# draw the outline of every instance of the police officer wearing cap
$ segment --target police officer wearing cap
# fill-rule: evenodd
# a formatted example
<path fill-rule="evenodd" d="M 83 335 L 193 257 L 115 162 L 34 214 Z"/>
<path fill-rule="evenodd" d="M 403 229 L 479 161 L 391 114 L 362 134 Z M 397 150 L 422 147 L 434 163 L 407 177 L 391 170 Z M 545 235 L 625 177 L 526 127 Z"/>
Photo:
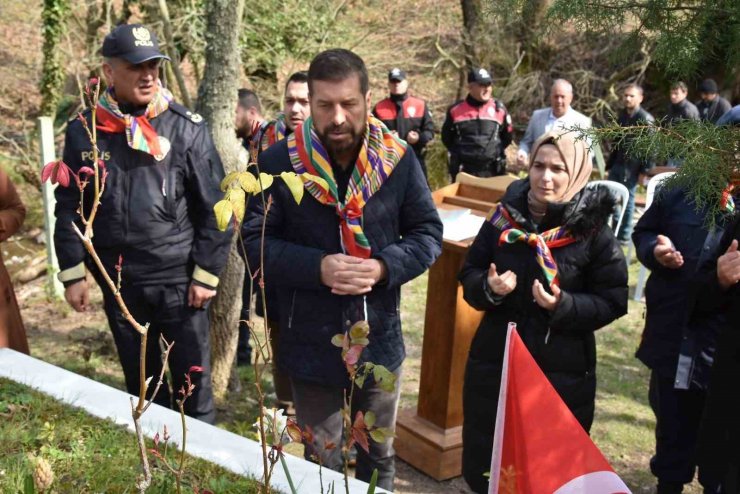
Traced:
<path fill-rule="evenodd" d="M 442 129 L 441 137 L 450 154 L 449 171 L 454 183 L 457 173 L 462 171 L 476 176 L 487 177 L 502 175 L 506 173 L 506 158 L 504 152 L 506 148 L 512 141 L 513 128 L 511 118 L 502 102 L 492 97 L 492 79 L 489 72 L 482 68 L 473 68 L 468 75 L 468 94 L 465 99 L 457 102 L 448 109 Z"/>
<path fill-rule="evenodd" d="M 409 83 L 406 72 L 398 68 L 392 68 L 388 74 L 388 86 L 390 95 L 376 104 L 372 113 L 392 131 L 410 144 L 416 155 L 426 178 L 427 170 L 423 154 L 425 147 L 433 140 L 435 131 L 433 119 L 425 101 L 408 94 Z"/>
<path fill-rule="evenodd" d="M 108 85 L 96 107 L 97 146 L 107 172 L 104 192 L 95 223 L 94 246 L 109 275 L 115 280 L 119 268 L 122 280 L 120 293 L 137 322 L 149 324 L 146 376 L 158 375 L 162 365 L 158 341 L 160 334 L 174 344 L 169 361 L 175 396 L 171 396 L 166 385 L 161 387 L 155 402 L 171 407 L 191 366 L 200 366 L 203 372 L 190 374 L 196 389 L 184 405 L 187 415 L 212 423 L 215 417 L 210 371 L 209 322 L 205 308 L 214 294 L 228 253 L 230 233 L 219 232 L 212 209 L 220 195 L 219 184 L 224 175 L 221 161 L 214 147 L 210 133 L 201 116 L 174 102 L 171 93 L 161 86 L 158 76 L 160 65 L 167 57 L 160 52 L 156 36 L 143 25 L 119 25 L 105 39 L 103 45 L 103 71 Z M 81 193 L 74 187 L 57 187 L 55 243 L 61 271 L 58 278 L 65 284 L 65 298 L 77 312 L 89 310 L 88 269 L 102 288 L 105 312 L 116 344 L 128 391 L 137 396 L 139 392 L 140 336 L 123 317 L 109 288 L 105 285 L 72 227 L 73 222 L 83 229 L 77 212 Z M 63 160 L 76 173 L 82 166 L 92 166 L 91 142 L 81 120 L 75 119 L 69 123 L 66 133 Z M 91 207 L 92 190 L 86 190 L 84 208 Z M 89 110 L 82 115 L 92 125 L 92 114 Z"/>

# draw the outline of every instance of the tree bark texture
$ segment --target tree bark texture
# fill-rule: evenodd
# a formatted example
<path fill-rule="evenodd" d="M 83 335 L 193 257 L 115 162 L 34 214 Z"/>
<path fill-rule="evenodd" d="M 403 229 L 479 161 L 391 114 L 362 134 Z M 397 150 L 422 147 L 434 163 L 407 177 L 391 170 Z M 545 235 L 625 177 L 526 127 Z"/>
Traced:
<path fill-rule="evenodd" d="M 239 144 L 235 134 L 233 121 L 238 89 L 240 60 L 239 55 L 239 36 L 244 8 L 244 0 L 209 0 L 206 7 L 207 22 L 204 76 L 199 89 L 198 110 L 210 125 L 216 148 L 220 155 L 227 173 L 237 169 Z M 230 373 L 236 353 L 244 271 L 244 264 L 236 249 L 237 242 L 234 238 L 227 264 L 220 276 L 218 292 L 210 307 L 211 329 L 211 357 L 213 388 L 217 400 L 222 400 L 227 390 Z"/>
<path fill-rule="evenodd" d="M 43 47 L 44 56 L 40 89 L 42 97 L 40 114 L 55 117 L 57 105 L 62 93 L 65 74 L 60 57 L 61 51 L 58 46 L 65 31 L 66 20 L 69 12 L 68 0 L 44 0 L 42 15 L 44 42 Z"/>
<path fill-rule="evenodd" d="M 468 70 L 477 65 L 479 60 L 476 48 L 476 40 L 479 27 L 479 20 L 481 9 L 481 4 L 480 0 L 461 0 L 461 5 L 463 17 L 463 39 L 465 62 Z"/>

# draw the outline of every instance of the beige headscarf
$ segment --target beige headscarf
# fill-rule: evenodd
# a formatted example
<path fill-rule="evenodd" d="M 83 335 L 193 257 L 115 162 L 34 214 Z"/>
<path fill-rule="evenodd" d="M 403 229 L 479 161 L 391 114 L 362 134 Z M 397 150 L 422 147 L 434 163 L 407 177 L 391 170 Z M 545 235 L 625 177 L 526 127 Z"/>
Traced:
<path fill-rule="evenodd" d="M 558 203 L 564 203 L 569 202 L 585 187 L 592 173 L 592 159 L 587 145 L 584 139 L 576 139 L 575 132 L 565 132 L 560 128 L 544 134 L 534 143 L 530 154 L 529 169 L 531 169 L 536 155 L 540 147 L 547 144 L 552 144 L 557 148 L 565 164 L 568 175 L 568 183 L 565 191 Z M 542 219 L 547 209 L 547 205 L 536 200 L 530 189 L 528 197 L 530 211 L 536 220 Z"/>

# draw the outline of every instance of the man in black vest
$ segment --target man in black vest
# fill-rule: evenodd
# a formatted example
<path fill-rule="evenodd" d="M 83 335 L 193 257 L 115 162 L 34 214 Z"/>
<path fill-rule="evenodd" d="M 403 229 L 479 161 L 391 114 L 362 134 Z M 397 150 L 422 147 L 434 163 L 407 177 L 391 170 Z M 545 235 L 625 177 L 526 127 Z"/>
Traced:
<path fill-rule="evenodd" d="M 492 79 L 487 69 L 475 68 L 468 73 L 468 96 L 463 100 L 457 102 L 448 109 L 441 133 L 442 141 L 450 153 L 449 170 L 453 182 L 460 171 L 483 177 L 502 175 L 506 173 L 506 158 L 504 152 L 506 148 L 512 141 L 513 128 L 511 118 L 502 102 L 492 97 Z"/>
<path fill-rule="evenodd" d="M 418 159 L 425 176 L 429 175 L 427 169 L 423 154 L 424 148 L 433 140 L 435 131 L 431 113 L 425 101 L 408 94 L 409 82 L 405 71 L 398 68 L 392 68 L 388 74 L 388 84 L 390 96 L 377 103 L 373 110 L 373 114 L 385 124 L 388 128 L 410 144 Z"/>

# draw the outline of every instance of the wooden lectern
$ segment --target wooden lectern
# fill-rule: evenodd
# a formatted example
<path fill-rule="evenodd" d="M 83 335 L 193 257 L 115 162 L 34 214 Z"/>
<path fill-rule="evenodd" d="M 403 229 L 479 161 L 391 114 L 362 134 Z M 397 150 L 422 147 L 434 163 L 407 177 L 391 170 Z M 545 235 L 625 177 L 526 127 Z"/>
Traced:
<path fill-rule="evenodd" d="M 421 366 L 421 375 L 417 410 L 401 410 L 397 419 L 394 446 L 399 457 L 438 481 L 461 475 L 462 451 L 462 395 L 465 366 L 471 342 L 483 314 L 469 306 L 463 299 L 462 288 L 456 280 L 468 249 L 475 236 L 461 241 L 444 240 L 442 253 L 429 271 Z M 502 196 L 507 186 L 517 178 L 505 176 L 484 179 L 460 174 L 457 182 L 433 192 L 433 199 L 439 209 L 470 209 L 472 214 L 485 216 Z"/>

